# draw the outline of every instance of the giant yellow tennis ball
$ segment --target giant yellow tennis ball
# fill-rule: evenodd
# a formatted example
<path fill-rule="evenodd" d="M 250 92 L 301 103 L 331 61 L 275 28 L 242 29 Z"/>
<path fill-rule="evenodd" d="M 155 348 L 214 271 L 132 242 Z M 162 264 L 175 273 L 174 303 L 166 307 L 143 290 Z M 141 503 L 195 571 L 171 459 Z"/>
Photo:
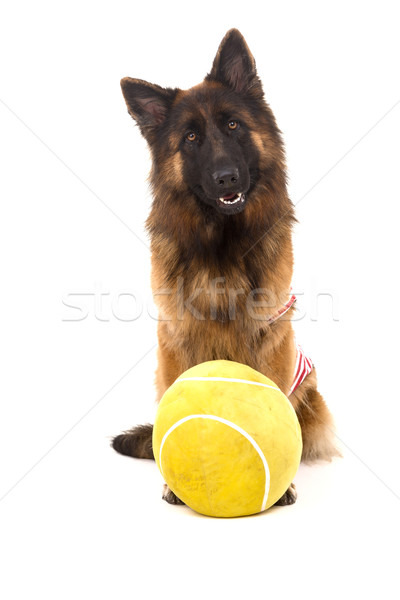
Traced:
<path fill-rule="evenodd" d="M 298 469 L 302 450 L 301 430 L 294 410 L 290 402 L 274 382 L 250 367 L 231 361 L 220 360 L 202 363 L 184 372 L 163 395 L 156 416 L 153 432 L 153 449 L 156 462 L 170 489 L 186 504 L 199 513 L 217 517 L 232 517 L 258 513 L 270 507 L 285 493 Z"/>

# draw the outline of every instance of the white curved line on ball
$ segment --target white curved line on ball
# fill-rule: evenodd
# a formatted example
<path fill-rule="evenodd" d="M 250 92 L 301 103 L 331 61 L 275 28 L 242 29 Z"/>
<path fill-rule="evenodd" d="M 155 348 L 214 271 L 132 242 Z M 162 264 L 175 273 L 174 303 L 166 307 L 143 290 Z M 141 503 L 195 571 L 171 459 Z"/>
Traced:
<path fill-rule="evenodd" d="M 259 386 L 266 388 L 272 389 L 279 392 L 283 396 L 284 396 L 288 403 L 289 409 L 296 418 L 297 420 L 297 416 L 294 408 L 292 404 L 279 387 L 259 382 L 252 381 L 248 380 L 235 378 L 215 377 L 201 376 L 197 377 L 177 378 L 171 386 L 172 387 L 183 381 L 214 381 L 234 383 L 242 383 Z"/>
<path fill-rule="evenodd" d="M 210 377 L 205 376 L 203 377 L 191 377 L 179 378 L 173 383 L 176 384 L 182 381 L 212 381 L 229 382 L 242 383 L 259 386 L 276 390 L 281 391 L 278 387 L 263 383 L 259 382 L 242 379 L 232 378 L 218 377 L 214 377 L 210 376 Z"/>
<path fill-rule="evenodd" d="M 162 451 L 166 440 L 171 433 L 180 425 L 190 420 L 198 418 L 214 420 L 222 423 L 232 428 L 244 436 L 252 445 L 258 454 L 264 467 L 265 475 L 265 490 L 262 505 L 260 511 L 264 511 L 265 509 L 268 497 L 270 482 L 270 473 L 268 464 L 264 454 L 254 438 L 238 425 L 221 417 L 214 415 L 196 414 L 198 415 L 190 415 L 179 420 L 167 430 L 161 442 L 159 456 L 159 461 L 161 473 L 163 474 L 162 463 Z"/>

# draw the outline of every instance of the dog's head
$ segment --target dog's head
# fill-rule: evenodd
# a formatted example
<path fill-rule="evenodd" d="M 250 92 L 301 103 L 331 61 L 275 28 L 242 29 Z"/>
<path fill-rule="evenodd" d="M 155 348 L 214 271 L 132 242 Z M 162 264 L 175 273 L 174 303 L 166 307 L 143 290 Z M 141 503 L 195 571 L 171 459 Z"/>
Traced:
<path fill-rule="evenodd" d="M 251 200 L 252 194 L 260 179 L 260 173 L 272 168 L 276 160 L 283 162 L 282 142 L 273 116 L 265 101 L 261 83 L 258 77 L 254 59 L 239 31 L 233 29 L 228 32 L 221 43 L 210 72 L 202 83 L 188 90 L 165 88 L 140 80 L 127 77 L 121 80 L 122 90 L 129 112 L 138 124 L 151 149 L 153 158 L 152 185 L 157 189 L 168 189 L 173 193 L 185 189 L 190 191 L 187 197 L 193 197 L 204 210 L 230 215 L 241 212 Z"/>

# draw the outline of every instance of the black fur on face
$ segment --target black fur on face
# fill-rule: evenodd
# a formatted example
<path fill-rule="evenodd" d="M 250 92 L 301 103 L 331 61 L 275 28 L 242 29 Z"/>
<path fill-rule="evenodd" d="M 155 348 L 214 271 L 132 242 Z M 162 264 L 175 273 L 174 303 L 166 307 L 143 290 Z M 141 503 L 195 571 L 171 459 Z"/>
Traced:
<path fill-rule="evenodd" d="M 120 84 L 130 113 L 137 122 L 153 153 L 152 184 L 157 187 L 160 179 L 165 186 L 166 173 L 173 171 L 175 179 L 179 179 L 179 189 L 186 187 L 203 211 L 229 215 L 240 213 L 251 198 L 252 190 L 259 180 L 260 170 L 260 150 L 265 154 L 260 135 L 271 139 L 279 148 L 280 137 L 272 115 L 264 100 L 262 87 L 256 71 L 255 62 L 244 39 L 237 30 L 230 30 L 222 41 L 210 72 L 203 83 L 186 91 L 161 87 L 139 80 L 124 78 Z"/>
<path fill-rule="evenodd" d="M 251 137 L 251 127 L 245 116 L 250 117 L 248 109 L 238 93 L 232 92 L 226 93 L 226 89 L 221 85 L 197 87 L 184 94 L 173 106 L 168 117 L 168 130 L 174 132 L 175 150 L 179 150 L 182 161 L 182 175 L 185 182 L 199 201 L 224 214 L 232 214 L 240 212 L 244 208 L 251 186 L 257 182 L 258 174 L 259 155 Z"/>

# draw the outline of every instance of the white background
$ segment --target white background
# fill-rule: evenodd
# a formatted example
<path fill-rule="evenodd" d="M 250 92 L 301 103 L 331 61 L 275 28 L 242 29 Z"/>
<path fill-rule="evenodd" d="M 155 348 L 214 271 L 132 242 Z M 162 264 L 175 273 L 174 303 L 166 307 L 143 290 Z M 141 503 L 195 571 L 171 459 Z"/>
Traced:
<path fill-rule="evenodd" d="M 395 573 L 398 566 L 399 505 L 399 405 L 398 242 L 400 86 L 398 74 L 399 44 L 397 2 L 163 2 L 3 2 L 0 21 L 1 306 L 0 540 L 1 552 L 0 595 L 5 599 L 194 598 L 374 598 L 398 594 Z M 298 503 L 253 517 L 229 520 L 210 519 L 160 501 L 162 479 L 154 463 L 123 458 L 109 449 L 109 437 L 133 425 L 154 419 L 155 320 L 151 314 L 148 241 L 142 227 L 151 205 L 146 180 L 149 165 L 146 145 L 127 113 L 118 83 L 122 76 L 138 77 L 167 86 L 189 87 L 203 80 L 225 31 L 234 26 L 242 31 L 257 61 L 267 97 L 286 139 L 291 198 L 298 204 L 294 242 L 296 254 L 294 285 L 303 317 L 296 324 L 298 337 L 316 363 L 321 389 L 336 419 L 345 457 L 330 464 L 301 467 L 296 478 Z"/>

